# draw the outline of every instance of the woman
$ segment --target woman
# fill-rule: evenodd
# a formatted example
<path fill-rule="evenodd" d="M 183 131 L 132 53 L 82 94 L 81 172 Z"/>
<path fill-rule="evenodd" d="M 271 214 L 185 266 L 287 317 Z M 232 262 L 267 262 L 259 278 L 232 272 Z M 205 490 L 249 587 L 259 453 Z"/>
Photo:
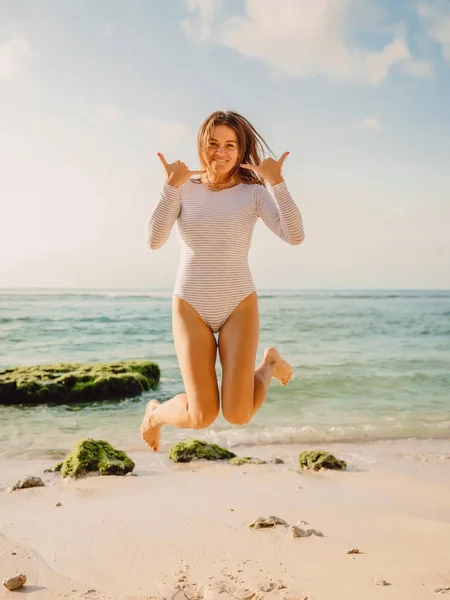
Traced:
<path fill-rule="evenodd" d="M 263 157 L 264 149 L 271 150 L 249 122 L 238 113 L 218 111 L 210 115 L 201 126 L 198 136 L 198 153 L 203 170 L 191 171 L 183 162 L 168 163 L 162 154 L 158 154 L 166 174 L 166 181 L 159 201 L 148 220 L 147 239 L 150 249 L 159 249 L 167 240 L 176 220 L 181 242 L 181 255 L 172 302 L 172 326 L 175 347 L 186 391 L 161 404 L 156 400 L 149 400 L 141 426 L 141 436 L 152 450 L 158 451 L 162 425 L 167 424 L 180 428 L 202 429 L 212 425 L 219 413 L 219 393 L 215 367 L 217 347 L 222 367 L 221 404 L 224 419 L 233 424 L 247 424 L 261 406 L 272 377 L 285 386 L 292 377 L 292 370 L 273 347 L 266 349 L 262 363 L 255 369 L 259 332 L 258 301 L 248 264 L 248 253 L 254 227 L 259 217 L 280 238 L 293 245 L 299 245 L 304 238 L 301 214 L 288 191 L 282 175 L 282 166 L 289 153 L 285 152 L 279 160 Z M 272 187 L 273 197 L 266 188 L 264 181 Z"/>

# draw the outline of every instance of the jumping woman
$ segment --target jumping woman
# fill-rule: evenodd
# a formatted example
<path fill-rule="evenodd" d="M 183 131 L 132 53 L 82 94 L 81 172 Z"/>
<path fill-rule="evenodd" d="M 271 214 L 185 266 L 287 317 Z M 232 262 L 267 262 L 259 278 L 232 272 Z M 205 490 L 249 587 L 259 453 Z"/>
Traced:
<path fill-rule="evenodd" d="M 302 217 L 286 186 L 282 174 L 282 166 L 289 153 L 285 152 L 279 160 L 264 157 L 265 148 L 270 153 L 270 149 L 251 124 L 239 114 L 229 111 L 216 111 L 205 120 L 198 133 L 198 152 L 202 170 L 192 171 L 182 162 L 168 163 L 162 154 L 158 153 L 167 177 L 158 202 L 147 222 L 147 242 L 151 249 L 158 249 L 167 241 L 173 225 L 177 222 L 181 246 L 181 256 L 172 299 L 172 324 L 174 344 L 186 391 L 163 403 L 153 400 L 148 402 L 141 426 L 141 437 L 153 451 L 158 451 L 162 426 L 166 424 L 179 428 L 201 429 L 210 426 L 218 417 L 220 404 L 224 418 L 231 424 L 247 424 L 261 407 L 272 377 L 285 386 L 292 377 L 292 369 L 274 348 L 266 348 L 261 364 L 254 370 L 259 337 L 258 300 L 248 263 L 248 254 L 254 228 L 259 217 L 281 239 L 292 245 L 299 245 L 304 239 Z M 218 347 L 222 374 L 220 399 L 215 367 Z M 265 182 L 271 186 L 272 194 L 265 188 Z"/>

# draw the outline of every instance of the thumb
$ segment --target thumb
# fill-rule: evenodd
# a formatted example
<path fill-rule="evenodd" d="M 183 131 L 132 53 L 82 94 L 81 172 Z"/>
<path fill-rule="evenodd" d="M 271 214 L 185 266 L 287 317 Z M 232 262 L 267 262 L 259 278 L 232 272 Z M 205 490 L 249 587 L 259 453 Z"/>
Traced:
<path fill-rule="evenodd" d="M 281 167 L 282 167 L 285 160 L 290 153 L 291 152 L 284 152 L 282 156 L 281 157 L 278 162 L 280 166 Z"/>

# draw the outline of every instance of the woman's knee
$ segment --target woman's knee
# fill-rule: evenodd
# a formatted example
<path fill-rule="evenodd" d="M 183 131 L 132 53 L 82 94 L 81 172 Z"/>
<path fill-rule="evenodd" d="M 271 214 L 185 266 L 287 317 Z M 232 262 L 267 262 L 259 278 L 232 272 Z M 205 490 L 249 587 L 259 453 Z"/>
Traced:
<path fill-rule="evenodd" d="M 253 409 L 247 409 L 242 407 L 228 408 L 223 407 L 222 411 L 224 419 L 229 423 L 235 425 L 243 425 L 248 424 L 251 420 L 253 416 Z"/>
<path fill-rule="evenodd" d="M 208 427 L 214 423 L 219 413 L 219 407 L 217 407 L 200 410 L 194 410 L 192 411 L 188 410 L 189 418 L 189 422 L 192 429 L 197 430 L 204 429 Z"/>

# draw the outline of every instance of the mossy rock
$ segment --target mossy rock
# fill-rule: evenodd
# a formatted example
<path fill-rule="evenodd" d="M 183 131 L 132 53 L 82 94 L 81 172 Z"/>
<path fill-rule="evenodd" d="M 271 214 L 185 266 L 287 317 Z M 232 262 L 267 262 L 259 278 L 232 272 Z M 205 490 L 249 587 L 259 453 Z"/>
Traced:
<path fill-rule="evenodd" d="M 194 459 L 217 460 L 228 460 L 234 458 L 235 454 L 215 444 L 210 444 L 196 439 L 192 439 L 186 442 L 178 442 L 171 446 L 169 453 L 169 458 L 173 461 L 178 463 L 180 462 L 184 463 L 189 462 Z"/>
<path fill-rule="evenodd" d="M 46 471 L 60 472 L 63 478 L 70 477 L 76 477 L 87 474 L 89 472 L 98 472 L 102 475 L 125 475 L 129 472 L 133 471 L 135 464 L 124 451 L 114 449 L 108 442 L 101 440 L 96 440 L 89 438 L 74 443 L 71 453 L 67 456 L 63 462 Z"/>
<path fill-rule="evenodd" d="M 265 460 L 257 458 L 249 457 L 242 457 L 236 456 L 233 458 L 229 460 L 230 464 L 240 466 L 247 464 L 268 464 Z"/>
<path fill-rule="evenodd" d="M 82 403 L 118 399 L 137 396 L 143 392 L 157 387 L 160 377 L 160 370 L 158 365 L 152 362 L 140 360 L 141 361 L 124 361 L 113 363 L 65 363 L 17 368 L 0 370 L 0 405 L 54 403 L 59 404 L 74 403 Z"/>
<path fill-rule="evenodd" d="M 347 466 L 346 462 L 337 458 L 329 452 L 318 450 L 313 450 L 311 451 L 305 451 L 301 453 L 298 458 L 299 462 L 301 468 L 305 468 L 316 471 L 323 469 L 345 470 Z"/>

